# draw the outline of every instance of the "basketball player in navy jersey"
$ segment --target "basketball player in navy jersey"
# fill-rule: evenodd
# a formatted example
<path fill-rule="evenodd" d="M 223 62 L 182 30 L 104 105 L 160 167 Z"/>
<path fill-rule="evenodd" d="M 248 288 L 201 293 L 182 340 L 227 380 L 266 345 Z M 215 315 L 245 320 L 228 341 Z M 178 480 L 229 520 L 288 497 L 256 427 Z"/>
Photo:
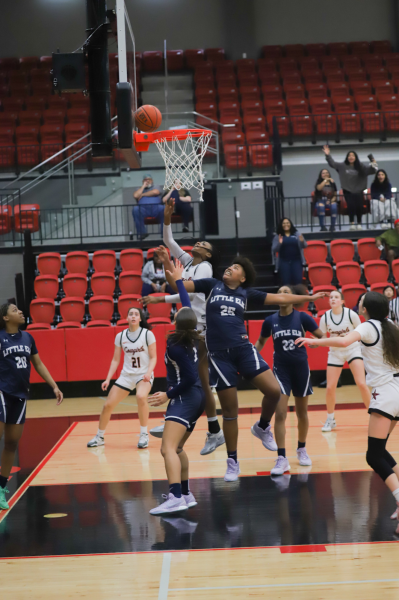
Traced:
<path fill-rule="evenodd" d="M 222 409 L 224 433 L 228 455 L 225 481 L 236 481 L 240 472 L 237 456 L 238 426 L 238 408 L 237 385 L 239 374 L 251 381 L 253 385 L 263 393 L 261 419 L 251 429 L 252 433 L 261 440 L 264 446 L 271 451 L 278 450 L 271 430 L 270 422 L 280 398 L 280 388 L 271 370 L 254 346 L 249 341 L 244 319 L 248 299 L 260 305 L 279 305 L 296 304 L 317 299 L 328 295 L 324 292 L 311 296 L 303 296 L 288 294 L 270 294 L 249 288 L 255 281 L 256 273 L 251 261 L 243 257 L 237 257 L 229 268 L 225 270 L 222 282 L 212 278 L 183 282 L 188 293 L 201 292 L 207 296 L 206 315 L 207 328 L 206 340 L 210 365 L 210 381 L 216 381 L 216 387 Z M 176 290 L 175 282 L 167 274 L 170 285 Z"/>
<path fill-rule="evenodd" d="M 289 398 L 291 391 L 295 399 L 295 405 L 298 422 L 298 442 L 297 455 L 300 466 L 311 466 L 312 462 L 306 451 L 306 440 L 309 426 L 308 415 L 308 396 L 313 393 L 310 377 L 310 370 L 308 362 L 307 352 L 295 345 L 295 339 L 304 336 L 307 330 L 318 338 L 324 337 L 322 332 L 315 321 L 308 313 L 295 311 L 292 303 L 280 307 L 280 310 L 264 320 L 259 338 L 255 346 L 260 353 L 268 338 L 272 336 L 274 345 L 273 366 L 273 372 L 280 386 L 281 396 L 276 409 L 274 430 L 278 449 L 278 455 L 275 466 L 271 471 L 271 475 L 282 475 L 291 468 L 286 457 L 285 442 L 286 431 L 285 426 Z M 285 285 L 278 290 L 278 294 L 295 294 L 295 288 Z"/>
<path fill-rule="evenodd" d="M 174 333 L 169 334 L 165 356 L 165 360 L 167 371 L 167 392 L 156 392 L 148 401 L 153 406 L 159 406 L 169 401 L 165 417 L 165 424 L 162 440 L 161 452 L 164 458 L 169 485 L 169 493 L 164 503 L 150 510 L 150 514 L 157 515 L 182 512 L 197 504 L 195 498 L 189 489 L 189 483 L 188 479 L 189 467 L 188 456 L 182 448 L 194 429 L 196 422 L 203 412 L 205 407 L 205 396 L 199 376 L 198 369 L 199 360 L 198 345 L 201 338 L 196 329 L 197 325 L 197 317 L 191 307 L 191 303 L 182 281 L 183 266 L 178 260 L 175 268 L 171 265 L 169 275 L 176 284 L 183 307 L 178 312 L 175 319 L 176 329 Z"/>
<path fill-rule="evenodd" d="M 61 404 L 63 395 L 47 369 L 40 359 L 34 339 L 29 332 L 18 330 L 25 322 L 25 318 L 22 312 L 13 304 L 7 303 L 0 306 L 0 440 L 4 433 L 5 440 L 3 452 L 1 458 L 0 485 L 0 510 L 10 509 L 4 494 L 9 493 L 6 487 L 13 463 L 18 444 L 23 432 L 26 412 L 26 403 L 29 396 L 31 362 L 40 376 L 51 386 L 57 399 L 57 405 Z"/>

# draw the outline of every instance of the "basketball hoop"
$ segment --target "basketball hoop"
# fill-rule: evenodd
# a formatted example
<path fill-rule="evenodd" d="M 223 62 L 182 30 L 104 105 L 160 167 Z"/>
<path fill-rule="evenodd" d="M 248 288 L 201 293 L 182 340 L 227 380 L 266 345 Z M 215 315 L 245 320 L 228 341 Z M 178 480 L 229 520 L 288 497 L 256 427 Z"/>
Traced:
<path fill-rule="evenodd" d="M 134 143 L 137 151 L 148 151 L 150 143 L 155 143 L 165 163 L 166 173 L 164 188 L 165 190 L 186 188 L 188 189 L 195 188 L 200 192 L 201 196 L 204 189 L 202 166 L 202 162 L 212 135 L 211 130 L 197 129 L 178 129 L 144 133 L 134 132 Z"/>

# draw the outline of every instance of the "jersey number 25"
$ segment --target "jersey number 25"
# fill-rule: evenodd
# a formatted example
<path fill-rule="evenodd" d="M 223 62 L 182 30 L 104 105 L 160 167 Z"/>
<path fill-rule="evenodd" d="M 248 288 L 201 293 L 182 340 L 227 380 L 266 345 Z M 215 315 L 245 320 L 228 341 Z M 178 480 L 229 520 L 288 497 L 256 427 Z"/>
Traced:
<path fill-rule="evenodd" d="M 235 307 L 233 307 L 222 305 L 221 308 L 221 316 L 235 316 Z"/>

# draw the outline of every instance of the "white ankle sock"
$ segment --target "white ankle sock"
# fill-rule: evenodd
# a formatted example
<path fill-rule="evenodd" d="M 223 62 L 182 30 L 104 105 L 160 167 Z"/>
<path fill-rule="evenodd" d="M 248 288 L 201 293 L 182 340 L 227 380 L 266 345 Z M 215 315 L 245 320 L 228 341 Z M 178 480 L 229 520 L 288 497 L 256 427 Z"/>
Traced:
<path fill-rule="evenodd" d="M 102 438 L 104 437 L 105 430 L 102 430 L 98 429 L 97 435 Z"/>
<path fill-rule="evenodd" d="M 394 496 L 396 501 L 399 502 L 399 488 L 398 488 L 392 492 L 393 496 Z"/>
<path fill-rule="evenodd" d="M 334 412 L 330 414 L 330 413 L 327 414 L 327 418 L 331 420 L 334 420 L 335 418 Z"/>
<path fill-rule="evenodd" d="M 143 427 L 144 426 L 140 426 L 140 434 L 144 434 L 142 433 L 146 434 L 148 433 L 147 426 Z"/>

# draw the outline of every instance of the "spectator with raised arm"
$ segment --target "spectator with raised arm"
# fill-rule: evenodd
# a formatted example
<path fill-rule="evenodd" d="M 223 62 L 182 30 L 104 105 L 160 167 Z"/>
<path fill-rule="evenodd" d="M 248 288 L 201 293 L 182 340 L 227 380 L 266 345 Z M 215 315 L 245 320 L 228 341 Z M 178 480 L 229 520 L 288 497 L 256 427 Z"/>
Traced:
<path fill-rule="evenodd" d="M 371 197 L 371 211 L 373 218 L 374 224 L 381 224 L 381 228 L 388 229 L 389 227 L 388 221 L 392 222 L 398 218 L 398 209 L 395 200 L 392 196 L 392 187 L 388 178 L 387 174 L 384 169 L 379 169 L 372 184 L 370 189 Z"/>
<path fill-rule="evenodd" d="M 171 197 L 174 201 L 175 214 L 181 216 L 183 220 L 183 232 L 189 232 L 189 224 L 193 217 L 193 208 L 191 204 L 192 199 L 188 191 L 184 188 L 179 185 L 177 189 L 174 185 L 171 190 L 166 193 L 163 197 L 163 202 L 166 203 Z"/>
<path fill-rule="evenodd" d="M 302 234 L 299 233 L 293 223 L 289 218 L 283 218 L 278 225 L 277 230 L 272 243 L 272 251 L 274 259 L 276 272 L 279 274 L 281 285 L 296 285 L 303 282 L 303 267 L 306 263 L 303 251 L 303 249 L 308 245 Z"/>
<path fill-rule="evenodd" d="M 330 172 L 326 169 L 322 169 L 319 174 L 318 178 L 315 185 L 315 203 L 321 230 L 323 232 L 327 231 L 325 224 L 325 220 L 326 208 L 329 207 L 331 216 L 331 224 L 330 231 L 335 231 L 335 224 L 338 212 L 337 199 L 337 188 L 335 183 L 331 176 Z"/>
<path fill-rule="evenodd" d="M 367 186 L 367 177 L 376 173 L 378 166 L 374 158 L 369 164 L 361 163 L 356 152 L 349 150 L 343 163 L 339 163 L 334 160 L 331 155 L 329 145 L 324 145 L 323 150 L 328 164 L 338 172 L 341 185 L 347 205 L 348 213 L 350 221 L 350 230 L 362 230 L 362 218 L 364 199 L 363 193 Z M 355 224 L 355 214 L 357 218 L 357 227 Z"/>
<path fill-rule="evenodd" d="M 152 175 L 149 173 L 145 175 L 144 174 L 142 186 L 134 192 L 133 196 L 137 201 L 138 205 L 134 206 L 132 212 L 135 223 L 137 233 L 140 239 L 141 240 L 145 239 L 148 235 L 144 221 L 146 217 L 152 217 L 158 219 L 160 223 L 160 231 L 162 234 L 163 220 L 163 204 L 160 189 L 154 185 Z"/>

